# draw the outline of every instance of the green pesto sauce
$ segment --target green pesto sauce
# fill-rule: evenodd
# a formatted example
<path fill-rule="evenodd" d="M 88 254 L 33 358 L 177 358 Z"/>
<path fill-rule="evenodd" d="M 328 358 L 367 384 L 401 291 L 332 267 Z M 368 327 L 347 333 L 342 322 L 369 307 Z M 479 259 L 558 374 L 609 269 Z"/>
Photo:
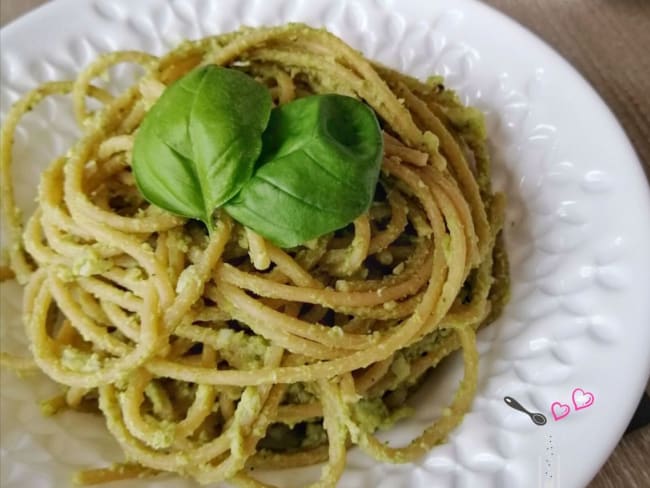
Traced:
<path fill-rule="evenodd" d="M 379 429 L 384 430 L 391 428 L 398 420 L 412 415 L 413 411 L 412 407 L 404 406 L 392 411 L 391 412 L 380 398 L 362 399 L 357 403 L 350 406 L 354 417 L 357 422 L 362 429 L 368 432 L 373 432 Z"/>

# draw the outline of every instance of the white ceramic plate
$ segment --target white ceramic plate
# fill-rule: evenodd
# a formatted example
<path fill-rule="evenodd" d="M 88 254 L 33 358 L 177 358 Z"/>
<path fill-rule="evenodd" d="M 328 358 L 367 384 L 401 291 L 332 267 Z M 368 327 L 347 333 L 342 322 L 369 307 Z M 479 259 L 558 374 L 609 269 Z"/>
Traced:
<path fill-rule="evenodd" d="M 494 161 L 495 183 L 508 194 L 507 240 L 512 262 L 513 298 L 503 318 L 480 334 L 481 384 L 471 412 L 446 443 L 415 464 L 393 466 L 376 463 L 353 449 L 341 487 L 484 487 L 585 486 L 614 448 L 636 405 L 650 370 L 650 253 L 650 201 L 646 180 L 632 149 L 616 121 L 589 85 L 559 56 L 521 27 L 482 4 L 464 0 L 270 1 L 57 0 L 1 30 L 2 112 L 22 93 L 44 81 L 71 77 L 100 51 L 135 48 L 160 54 L 180 40 L 233 30 L 243 24 L 257 26 L 299 21 L 328 28 L 374 59 L 419 77 L 439 72 L 469 102 L 486 111 Z M 116 444 L 109 439 L 100 420 L 79 414 L 66 414 L 53 420 L 41 418 L 36 404 L 53 386 L 37 376 L 22 382 L 10 373 L 2 372 L 1 463 L 0 485 L 7 488 L 67 486 L 71 471 L 89 465 L 100 466 L 120 458 Z M 22 207 L 31 209 L 40 167 L 70 144 L 75 134 L 69 109 L 64 103 L 48 102 L 26 118 L 17 136 L 17 189 Z M 418 413 L 387 435 L 393 444 L 406 441 L 438 414 L 460 374 L 460 363 L 452 363 L 433 377 L 414 400 Z M 14 284 L 2 284 L 2 349 L 15 349 L 24 343 L 20 322 L 20 291 Z M 302 469 L 273 475 L 270 479 L 283 486 L 299 485 L 318 470 Z M 509 395 L 549 420 L 541 427 L 503 401 Z M 170 477 L 162 481 L 115 484 L 119 486 L 190 487 L 193 483 Z"/>

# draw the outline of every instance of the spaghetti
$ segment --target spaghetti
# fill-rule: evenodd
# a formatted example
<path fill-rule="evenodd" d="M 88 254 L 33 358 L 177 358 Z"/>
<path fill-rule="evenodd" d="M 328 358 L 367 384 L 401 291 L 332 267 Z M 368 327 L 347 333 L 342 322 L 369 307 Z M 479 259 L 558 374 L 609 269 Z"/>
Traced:
<path fill-rule="evenodd" d="M 424 83 L 370 62 L 333 35 L 303 25 L 250 29 L 184 43 L 161 58 L 129 50 L 101 55 L 73 81 L 45 83 L 13 106 L 2 129 L 2 207 L 5 231 L 11 239 L 10 268 L 2 273 L 24 284 L 24 317 L 33 359 L 2 355 L 2 364 L 24 370 L 33 365 L 66 388 L 62 395 L 43 404 L 49 414 L 63 408 L 100 412 L 129 462 L 79 473 L 76 481 L 85 485 L 172 471 L 204 483 L 227 480 L 244 487 L 268 486 L 252 477 L 249 467 L 277 468 L 326 462 L 318 486 L 334 486 L 344 470 L 346 449 L 352 442 L 379 461 L 409 462 L 444 440 L 470 407 L 477 381 L 478 358 L 474 330 L 497 317 L 508 298 L 508 268 L 501 235 L 504 197 L 491 189 L 486 137 L 479 112 L 464 105 L 437 79 Z M 270 87 L 276 105 L 310 94 L 332 92 L 357 97 L 372 107 L 380 118 L 385 140 L 382 174 L 371 209 L 345 228 L 292 249 L 279 249 L 221 212 L 210 237 L 201 224 L 176 217 L 147 204 L 136 188 L 130 166 L 133 136 L 146 112 L 169 84 L 195 67 L 210 63 L 238 68 Z M 38 191 L 38 208 L 23 227 L 15 205 L 11 179 L 13 134 L 22 116 L 48 95 L 70 93 L 82 136 L 66 155 L 54 160 L 42 175 Z M 403 402 L 420 383 L 425 373 L 459 347 L 463 350 L 465 374 L 446 413 L 404 448 L 387 447 L 373 435 L 408 413 Z M 142 79 L 117 97 L 91 83 L 117 63 L 136 63 L 146 69 Z M 86 102 L 91 97 L 103 106 L 90 112 Z"/>

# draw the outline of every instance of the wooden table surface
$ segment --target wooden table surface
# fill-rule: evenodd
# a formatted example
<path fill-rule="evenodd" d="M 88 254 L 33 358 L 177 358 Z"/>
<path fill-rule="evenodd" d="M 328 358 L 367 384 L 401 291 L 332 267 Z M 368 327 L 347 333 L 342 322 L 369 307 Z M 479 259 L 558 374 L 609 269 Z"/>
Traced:
<path fill-rule="evenodd" d="M 567 59 L 588 79 L 614 112 L 626 131 L 643 163 L 646 174 L 650 179 L 650 53 L 650 0 L 483 0 L 520 22 L 549 43 Z M 650 423 L 626 434 L 601 470 L 590 484 L 588 488 L 650 488 Z M 6 23 L 48 0 L 0 0 L 0 26 Z M 650 412 L 650 402 L 637 412 L 636 420 L 647 423 Z M 650 384 L 646 392 L 650 394 Z"/>

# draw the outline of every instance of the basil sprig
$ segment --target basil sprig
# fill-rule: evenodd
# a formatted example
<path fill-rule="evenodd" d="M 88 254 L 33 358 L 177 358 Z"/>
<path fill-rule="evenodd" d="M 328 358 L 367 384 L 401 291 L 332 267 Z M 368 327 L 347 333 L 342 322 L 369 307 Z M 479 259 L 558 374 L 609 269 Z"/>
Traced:
<path fill-rule="evenodd" d="M 308 96 L 271 110 L 271 99 L 267 88 L 239 71 L 213 66 L 207 66 L 193 71 L 169 87 L 147 114 L 136 135 L 133 153 L 133 170 L 138 187 L 148 201 L 175 214 L 201 220 L 212 230 L 212 212 L 222 206 L 233 218 L 281 247 L 292 247 L 345 226 L 369 208 L 372 201 L 380 170 L 383 148 L 380 127 L 373 110 L 354 98 L 333 94 Z"/>
<path fill-rule="evenodd" d="M 192 71 L 167 88 L 145 117 L 136 135 L 133 151 L 133 172 L 139 189 L 148 201 L 170 212 L 186 217 L 202 220 L 211 231 L 213 226 L 212 213 L 235 195 L 251 177 L 255 163 L 262 149 L 262 133 L 268 123 L 272 103 L 269 91 L 250 77 L 239 71 L 210 65 Z"/>

